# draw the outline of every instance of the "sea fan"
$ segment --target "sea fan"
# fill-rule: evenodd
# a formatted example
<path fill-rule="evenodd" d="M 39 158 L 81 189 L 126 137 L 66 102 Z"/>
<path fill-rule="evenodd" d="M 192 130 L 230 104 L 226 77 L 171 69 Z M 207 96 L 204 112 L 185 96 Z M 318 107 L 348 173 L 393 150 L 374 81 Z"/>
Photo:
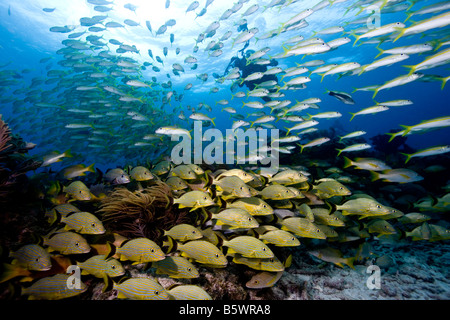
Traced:
<path fill-rule="evenodd" d="M 141 190 L 131 191 L 124 187 L 118 187 L 102 199 L 98 213 L 101 213 L 103 222 L 105 227 L 126 237 L 147 237 L 155 241 L 160 242 L 164 230 L 170 229 L 174 225 L 185 222 L 186 218 L 186 214 L 172 206 L 173 202 L 173 196 L 170 187 L 162 181 L 156 181 L 154 185 L 145 188 Z"/>

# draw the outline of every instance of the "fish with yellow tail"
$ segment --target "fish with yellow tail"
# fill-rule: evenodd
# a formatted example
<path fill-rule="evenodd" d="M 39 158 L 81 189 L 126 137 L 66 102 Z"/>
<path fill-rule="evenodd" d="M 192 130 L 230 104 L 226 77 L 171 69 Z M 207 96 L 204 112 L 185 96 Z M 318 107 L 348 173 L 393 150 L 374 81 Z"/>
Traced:
<path fill-rule="evenodd" d="M 308 251 L 308 253 L 319 259 L 324 261 L 333 263 L 338 266 L 342 268 L 346 265 L 354 269 L 354 268 L 353 264 L 356 258 L 352 257 L 344 258 L 342 252 L 337 249 L 330 247 L 326 247 L 320 249 Z"/>
<path fill-rule="evenodd" d="M 364 143 L 362 144 L 356 144 L 346 147 L 343 149 L 337 149 L 335 150 L 339 151 L 337 155 L 338 156 L 343 152 L 352 152 L 359 151 L 367 149 L 370 149 L 372 146 L 370 144 Z"/>

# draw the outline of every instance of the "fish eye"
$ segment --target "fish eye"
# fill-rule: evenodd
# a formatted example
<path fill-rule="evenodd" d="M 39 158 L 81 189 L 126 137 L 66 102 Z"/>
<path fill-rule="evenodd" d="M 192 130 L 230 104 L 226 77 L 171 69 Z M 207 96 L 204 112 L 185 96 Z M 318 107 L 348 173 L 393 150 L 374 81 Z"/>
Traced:
<path fill-rule="evenodd" d="M 156 250 L 152 248 L 150 251 L 152 252 L 150 253 L 154 253 L 155 251 Z"/>
<path fill-rule="evenodd" d="M 114 265 L 112 265 L 111 268 L 114 269 L 117 267 Z"/>
<path fill-rule="evenodd" d="M 219 254 L 215 254 L 215 257 L 218 258 L 219 258 Z"/>
<path fill-rule="evenodd" d="M 155 296 L 156 295 L 159 295 L 159 291 L 155 290 L 157 291 L 154 291 Z"/>
<path fill-rule="evenodd" d="M 191 272 L 189 271 L 192 271 L 192 269 L 193 268 L 189 267 L 188 266 L 187 271 Z"/>
<path fill-rule="evenodd" d="M 91 226 L 94 227 L 97 225 L 94 223 L 92 223 Z"/>
<path fill-rule="evenodd" d="M 263 208 L 267 208 L 267 206 L 265 205 L 263 205 Z"/>
<path fill-rule="evenodd" d="M 243 187 L 241 185 L 240 190 L 243 190 Z"/>
<path fill-rule="evenodd" d="M 382 207 L 379 205 L 375 206 L 379 209 Z"/>
<path fill-rule="evenodd" d="M 294 241 L 295 239 L 295 237 L 293 237 L 292 236 L 291 241 Z"/>
<path fill-rule="evenodd" d="M 252 218 L 250 217 L 249 216 L 248 221 L 252 221 Z"/>
<path fill-rule="evenodd" d="M 79 246 L 79 242 L 77 242 L 76 241 L 75 246 Z"/>
<path fill-rule="evenodd" d="M 35 261 L 38 262 L 39 262 L 39 258 L 36 258 Z"/>
<path fill-rule="evenodd" d="M 266 248 L 264 247 L 261 249 L 264 251 L 266 251 Z"/>
<path fill-rule="evenodd" d="M 207 197 L 204 197 L 204 200 L 207 200 Z"/>

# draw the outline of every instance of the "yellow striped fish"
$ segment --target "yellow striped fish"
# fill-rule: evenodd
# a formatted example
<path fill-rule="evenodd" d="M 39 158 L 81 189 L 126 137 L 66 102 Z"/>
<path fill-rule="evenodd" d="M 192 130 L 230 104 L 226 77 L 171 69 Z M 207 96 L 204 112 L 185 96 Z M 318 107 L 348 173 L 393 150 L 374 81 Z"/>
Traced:
<path fill-rule="evenodd" d="M 61 222 L 65 224 L 64 230 L 73 230 L 79 233 L 84 234 L 104 234 L 106 230 L 105 229 L 101 221 L 94 215 L 88 212 L 75 212 L 69 214 L 64 217 L 61 217 Z"/>
<path fill-rule="evenodd" d="M 80 287 L 78 290 L 75 285 L 73 289 L 69 289 L 67 283 L 69 279 L 70 275 L 68 274 L 57 274 L 50 277 L 46 277 L 39 280 L 32 284 L 30 287 L 22 289 L 21 294 L 29 296 L 29 300 L 30 299 L 57 300 L 72 297 L 81 294 L 87 290 L 87 286 L 82 282 L 80 282 Z"/>
<path fill-rule="evenodd" d="M 228 253 L 240 253 L 243 257 L 254 258 L 273 258 L 274 255 L 270 248 L 261 241 L 251 236 L 239 236 L 229 240 L 231 241 L 224 240 L 223 245 L 229 248 Z"/>
<path fill-rule="evenodd" d="M 171 287 L 168 291 L 169 295 L 175 299 L 176 300 L 212 300 L 211 296 L 203 289 L 200 287 L 193 285 L 176 285 Z"/>
<path fill-rule="evenodd" d="M 109 248 L 110 246 L 109 252 L 107 255 L 108 258 L 116 254 L 121 261 L 128 260 L 134 261 L 133 265 L 136 264 L 157 261 L 165 259 L 165 254 L 157 244 L 153 241 L 149 239 L 140 237 L 142 238 L 136 238 L 131 240 L 127 240 L 122 243 L 120 247 L 116 247 L 112 244 L 108 243 Z"/>
<path fill-rule="evenodd" d="M 201 232 L 198 228 L 188 224 L 178 224 L 170 229 L 170 230 L 164 232 L 164 236 L 169 236 L 178 241 L 185 242 L 185 241 L 194 240 L 204 237 L 203 236 Z"/>
<path fill-rule="evenodd" d="M 113 277 L 124 275 L 125 271 L 122 265 L 117 259 L 111 258 L 106 259 L 106 255 L 96 255 L 83 262 L 77 262 L 77 264 L 82 270 L 81 275 L 90 274 L 98 278 L 106 279 L 106 276 Z"/>
<path fill-rule="evenodd" d="M 166 290 L 157 282 L 149 278 L 130 278 L 119 284 L 114 283 L 114 287 L 118 292 L 117 298 L 121 299 L 142 300 L 168 300 L 169 296 Z"/>
<path fill-rule="evenodd" d="M 34 244 L 29 244 L 21 247 L 16 251 L 10 253 L 10 256 L 14 258 L 13 263 L 24 267 L 29 270 L 38 271 L 45 271 L 50 269 L 52 265 L 49 253 L 45 249 L 38 245 Z"/>
<path fill-rule="evenodd" d="M 255 270 L 270 271 L 274 272 L 283 271 L 285 268 L 281 261 L 275 256 L 272 258 L 250 258 L 244 257 L 239 254 L 234 254 L 233 262 L 237 264 L 243 264 Z"/>
<path fill-rule="evenodd" d="M 49 236 L 44 237 L 44 246 L 49 246 L 49 251 L 57 251 L 64 255 L 71 254 L 75 254 L 88 253 L 91 248 L 87 242 L 82 236 L 76 233 L 69 231 L 68 232 L 54 233 Z"/>
<path fill-rule="evenodd" d="M 152 263 L 152 267 L 156 269 L 156 274 L 164 274 L 169 275 L 169 277 L 178 279 L 179 278 L 187 279 L 199 277 L 199 273 L 196 267 L 190 262 L 186 258 L 178 256 L 168 256 L 163 260 L 157 261 Z"/>
<path fill-rule="evenodd" d="M 279 279 L 280 279 L 284 272 L 285 271 L 275 272 L 277 273 L 264 271 L 255 275 L 246 283 L 246 287 L 248 288 L 255 289 L 259 289 L 266 288 L 274 286 Z"/>
<path fill-rule="evenodd" d="M 190 241 L 184 244 L 178 244 L 178 250 L 182 251 L 182 255 L 193 259 L 197 262 L 203 264 L 213 267 L 224 267 L 227 265 L 227 261 L 225 257 L 221 251 L 215 246 L 211 243 L 207 241 L 201 240 L 193 240 L 195 241 Z"/>

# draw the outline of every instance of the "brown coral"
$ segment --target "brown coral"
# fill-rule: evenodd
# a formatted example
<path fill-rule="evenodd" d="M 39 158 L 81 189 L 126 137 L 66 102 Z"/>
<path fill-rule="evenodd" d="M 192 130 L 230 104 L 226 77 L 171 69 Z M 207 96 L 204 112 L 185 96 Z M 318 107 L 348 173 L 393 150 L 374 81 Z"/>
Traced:
<path fill-rule="evenodd" d="M 147 237 L 157 242 L 162 243 L 161 238 L 163 234 L 163 230 L 169 229 L 175 225 L 186 221 L 186 215 L 184 211 L 179 211 L 172 206 L 173 198 L 170 187 L 162 181 L 156 181 L 155 184 L 141 190 L 131 191 L 124 187 L 117 188 L 101 201 L 99 212 L 102 214 L 102 221 L 107 228 L 126 237 L 137 237 L 142 236 Z"/>

